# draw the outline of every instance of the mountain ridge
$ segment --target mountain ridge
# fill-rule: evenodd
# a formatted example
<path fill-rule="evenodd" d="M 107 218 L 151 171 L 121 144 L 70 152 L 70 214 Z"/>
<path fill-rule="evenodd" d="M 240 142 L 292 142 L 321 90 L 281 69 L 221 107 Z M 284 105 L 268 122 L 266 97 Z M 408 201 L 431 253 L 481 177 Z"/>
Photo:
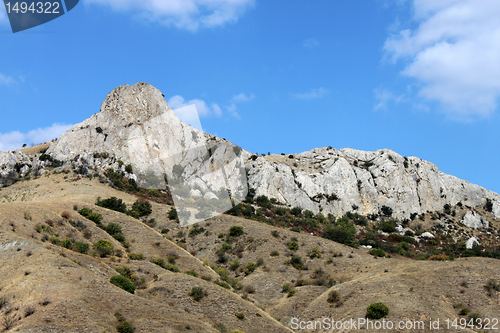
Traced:
<path fill-rule="evenodd" d="M 132 163 L 137 171 L 126 175 L 137 181 L 137 173 L 153 171 L 158 174 L 171 174 L 173 165 L 178 164 L 184 166 L 183 177 L 190 188 L 201 187 L 203 192 L 212 194 L 224 186 L 230 189 L 232 193 L 246 193 L 247 188 L 254 189 L 257 196 L 263 195 L 275 199 L 289 207 L 295 206 L 313 211 L 339 216 L 352 211 L 366 215 L 379 213 L 383 206 L 392 210 L 394 217 L 407 219 L 414 215 L 442 209 L 444 205 L 464 204 L 473 208 L 482 207 L 490 201 L 493 215 L 500 219 L 500 195 L 484 188 L 440 171 L 435 164 L 416 157 L 404 157 L 389 149 L 383 149 L 371 152 L 352 149 L 316 148 L 299 154 L 258 156 L 242 149 L 235 155 L 237 147 L 228 141 L 200 131 L 180 121 L 166 102 L 162 93 L 148 83 L 139 83 L 132 86 L 120 86 L 109 93 L 101 106 L 101 111 L 68 130 L 47 150 L 46 155 L 74 168 L 96 168 L 104 171 L 109 168 L 125 171 L 119 162 Z M 17 150 L 0 154 L 1 177 L 0 184 L 8 184 L 13 171 L 22 176 L 34 169 L 42 173 L 46 163 L 37 156 L 30 158 Z M 228 179 L 218 176 L 207 182 L 204 177 L 215 169 L 225 168 Z M 228 160 L 233 162 L 229 168 L 224 166 Z M 244 166 L 247 183 L 242 178 Z"/>

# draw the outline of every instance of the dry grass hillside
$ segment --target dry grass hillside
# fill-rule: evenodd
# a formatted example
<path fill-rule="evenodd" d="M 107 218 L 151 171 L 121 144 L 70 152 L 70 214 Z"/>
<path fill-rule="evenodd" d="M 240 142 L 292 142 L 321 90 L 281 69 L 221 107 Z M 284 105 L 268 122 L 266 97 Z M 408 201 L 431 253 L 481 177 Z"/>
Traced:
<path fill-rule="evenodd" d="M 331 318 L 338 320 L 364 318 L 369 304 L 377 302 L 384 302 L 390 309 L 385 321 L 425 321 L 426 328 L 417 332 L 427 332 L 429 318 L 441 318 L 441 331 L 470 332 L 471 328 L 447 330 L 443 320 L 478 316 L 491 319 L 500 317 L 499 279 L 500 260 L 486 258 L 461 258 L 450 261 L 413 260 L 403 256 L 377 257 L 369 254 L 366 248 L 357 249 L 306 233 L 298 233 L 260 222 L 228 215 L 221 215 L 194 226 L 181 227 L 175 219 L 168 218 L 171 206 L 152 202 L 152 214 L 140 219 L 95 205 L 97 198 L 117 197 L 130 208 L 138 198 L 102 183 L 72 174 L 60 173 L 20 182 L 0 191 L 0 331 L 17 332 L 126 332 L 128 322 L 135 332 L 291 332 L 291 319 L 298 318 L 305 321 Z M 110 278 L 121 274 L 128 278 L 136 289 L 132 294 L 111 283 Z M 103 216 L 99 224 L 78 213 L 83 207 Z M 113 245 L 112 252 L 103 255 L 94 245 L 103 239 Z M 120 226 L 122 238 L 113 237 L 108 225 Z M 310 333 L 323 330 L 305 329 Z"/>

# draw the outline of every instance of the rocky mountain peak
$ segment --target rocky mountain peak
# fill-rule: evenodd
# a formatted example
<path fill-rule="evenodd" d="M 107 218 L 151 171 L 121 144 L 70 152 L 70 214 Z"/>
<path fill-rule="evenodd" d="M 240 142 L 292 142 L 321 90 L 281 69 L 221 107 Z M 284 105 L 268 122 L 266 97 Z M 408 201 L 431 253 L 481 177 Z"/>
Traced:
<path fill-rule="evenodd" d="M 121 119 L 126 122 L 145 121 L 161 115 L 162 113 L 171 111 L 162 94 L 158 89 L 147 83 L 138 83 L 132 86 L 126 85 L 117 87 L 107 95 L 101 106 L 101 115 Z"/>

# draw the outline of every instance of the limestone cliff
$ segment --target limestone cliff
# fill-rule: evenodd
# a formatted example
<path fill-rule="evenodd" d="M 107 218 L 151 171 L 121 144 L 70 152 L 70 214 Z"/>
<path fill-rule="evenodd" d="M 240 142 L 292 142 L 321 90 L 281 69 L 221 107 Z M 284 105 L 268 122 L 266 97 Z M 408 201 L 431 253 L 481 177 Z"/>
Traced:
<path fill-rule="evenodd" d="M 193 190 L 191 194 L 204 194 L 213 199 L 214 193 L 223 188 L 230 188 L 232 195 L 240 194 L 240 199 L 246 195 L 247 186 L 256 190 L 256 195 L 265 195 L 291 207 L 296 206 L 316 212 L 331 213 L 338 216 L 350 211 L 356 211 L 364 215 L 377 213 L 385 206 L 391 208 L 395 217 L 408 218 L 410 214 L 441 210 L 445 204 L 453 205 L 461 203 L 470 207 L 482 207 L 489 201 L 496 218 L 500 217 L 500 196 L 479 186 L 440 172 L 435 164 L 413 157 L 405 157 L 386 149 L 370 152 L 348 149 L 319 148 L 298 154 L 286 156 L 280 155 L 258 156 L 245 151 L 225 140 L 202 132 L 180 121 L 168 105 L 160 91 L 145 82 L 130 86 L 121 86 L 109 93 L 101 106 L 101 111 L 67 131 L 47 150 L 47 155 L 68 165 L 99 170 L 110 168 L 126 170 L 122 162 L 133 165 L 135 171 L 126 175 L 136 179 L 138 174 L 151 173 L 172 175 L 172 165 L 181 165 L 181 177 Z M 12 171 L 25 174 L 31 168 L 43 168 L 45 163 L 35 156 L 30 159 L 18 151 L 0 154 L 0 166 L 1 184 L 8 185 L 7 176 L 12 176 Z M 156 184 L 159 188 L 165 184 Z"/>

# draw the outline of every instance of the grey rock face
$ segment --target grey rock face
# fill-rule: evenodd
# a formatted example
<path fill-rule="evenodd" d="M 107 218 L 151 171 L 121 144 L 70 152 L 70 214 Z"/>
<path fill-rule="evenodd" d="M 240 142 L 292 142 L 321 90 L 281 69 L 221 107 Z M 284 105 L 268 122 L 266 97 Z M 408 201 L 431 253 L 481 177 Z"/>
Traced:
<path fill-rule="evenodd" d="M 352 210 L 364 215 L 379 213 L 383 206 L 390 208 L 395 218 L 409 218 L 411 214 L 418 214 L 442 210 L 445 204 L 455 205 L 459 202 L 470 207 L 483 207 L 488 199 L 492 201 L 494 215 L 500 219 L 500 196 L 479 186 L 440 172 L 435 164 L 413 157 L 404 157 L 388 149 L 369 152 L 350 149 L 317 148 L 310 151 L 288 156 L 275 155 L 265 156 L 254 156 L 225 140 L 202 132 L 180 121 L 167 104 L 161 92 L 149 84 L 139 83 L 132 86 L 125 85 L 117 88 L 107 95 L 98 114 L 74 126 L 60 137 L 46 152 L 54 158 L 75 166 L 103 170 L 109 168 L 125 171 L 125 165 L 132 163 L 135 172 L 126 175 L 140 182 L 146 178 L 139 175 L 149 173 L 173 175 L 172 165 L 181 165 L 180 176 L 184 182 L 208 199 L 221 198 L 220 189 L 229 188 L 232 194 L 241 193 L 243 200 L 247 186 L 256 190 L 256 196 L 265 195 L 291 207 L 297 206 L 318 213 L 340 216 Z M 29 162 L 28 158 L 17 152 L 0 153 L 0 173 L 3 177 L 17 162 Z M 161 180 L 159 184 L 146 183 L 145 187 L 162 188 Z M 39 167 L 43 167 L 43 162 L 37 161 Z M 181 192 L 172 195 L 182 197 Z M 119 165 L 119 159 L 126 164 Z"/>
<path fill-rule="evenodd" d="M 399 218 L 409 218 L 412 213 L 420 214 L 429 211 L 441 211 L 445 204 L 455 205 L 460 202 L 472 207 L 484 206 L 488 197 L 494 204 L 494 215 L 500 218 L 500 196 L 479 186 L 443 173 L 433 164 L 415 157 L 406 158 L 390 150 L 386 149 L 370 152 L 348 149 L 317 148 L 311 151 L 288 156 L 273 155 L 249 160 L 248 167 L 249 187 L 256 189 L 256 194 L 273 197 L 286 204 L 317 212 L 330 213 L 339 216 L 349 211 L 356 211 L 364 215 L 378 213 L 383 205 L 393 209 L 393 216 Z"/>
<path fill-rule="evenodd" d="M 481 216 L 472 211 L 468 211 L 463 218 L 462 222 L 467 226 L 471 228 L 478 229 L 488 228 L 489 226 L 489 222 L 487 221 Z"/>
<path fill-rule="evenodd" d="M 32 168 L 32 163 L 30 159 L 24 154 L 19 150 L 12 150 L 7 153 L 0 152 L 0 188 L 7 186 L 9 186 L 14 182 L 21 176 L 23 176 Z"/>

